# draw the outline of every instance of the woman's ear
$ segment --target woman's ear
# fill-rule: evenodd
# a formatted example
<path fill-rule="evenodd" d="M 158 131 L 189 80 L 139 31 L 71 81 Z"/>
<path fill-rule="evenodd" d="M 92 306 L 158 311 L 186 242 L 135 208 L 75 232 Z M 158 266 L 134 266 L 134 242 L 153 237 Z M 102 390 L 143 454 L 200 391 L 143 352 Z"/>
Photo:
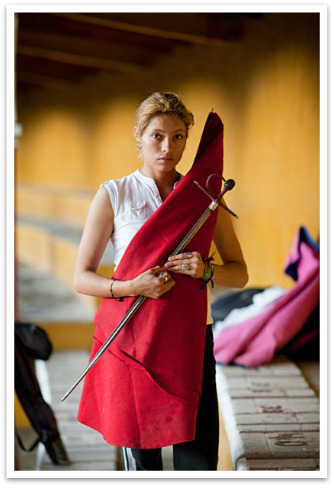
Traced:
<path fill-rule="evenodd" d="M 137 127 L 135 126 L 133 129 L 133 133 L 134 137 L 138 140 L 136 141 L 139 141 L 139 132 Z"/>
<path fill-rule="evenodd" d="M 136 144 L 138 151 L 141 151 L 142 147 L 140 138 L 139 133 L 139 132 L 136 126 L 133 129 L 133 133 L 135 138 L 136 138 L 137 143 Z"/>

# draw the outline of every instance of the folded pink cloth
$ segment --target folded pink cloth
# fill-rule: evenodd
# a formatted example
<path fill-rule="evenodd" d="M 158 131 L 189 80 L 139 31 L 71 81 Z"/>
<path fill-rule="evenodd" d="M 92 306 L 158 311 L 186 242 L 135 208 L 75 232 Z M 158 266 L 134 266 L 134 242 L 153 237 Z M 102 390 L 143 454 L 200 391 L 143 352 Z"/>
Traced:
<path fill-rule="evenodd" d="M 223 364 L 228 364 L 232 363 L 249 367 L 253 367 L 270 362 L 277 351 L 281 350 L 303 327 L 306 321 L 319 303 L 319 251 L 309 239 L 305 239 L 305 228 L 300 228 L 290 249 L 290 254 L 286 264 L 286 271 L 293 272 L 292 274 L 296 280 L 295 286 L 276 301 L 270 309 L 237 325 L 222 331 L 220 335 L 215 339 L 215 345 L 214 349 L 216 361 Z"/>

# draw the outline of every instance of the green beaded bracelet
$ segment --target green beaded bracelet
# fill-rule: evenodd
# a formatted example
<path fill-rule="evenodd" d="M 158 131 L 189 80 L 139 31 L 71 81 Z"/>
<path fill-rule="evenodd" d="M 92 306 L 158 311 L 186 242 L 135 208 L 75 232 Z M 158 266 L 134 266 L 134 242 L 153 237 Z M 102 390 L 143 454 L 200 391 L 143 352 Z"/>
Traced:
<path fill-rule="evenodd" d="M 206 268 L 204 273 L 202 277 L 201 276 L 201 280 L 205 280 L 204 281 L 208 279 L 210 275 L 211 271 L 209 268 Z"/>

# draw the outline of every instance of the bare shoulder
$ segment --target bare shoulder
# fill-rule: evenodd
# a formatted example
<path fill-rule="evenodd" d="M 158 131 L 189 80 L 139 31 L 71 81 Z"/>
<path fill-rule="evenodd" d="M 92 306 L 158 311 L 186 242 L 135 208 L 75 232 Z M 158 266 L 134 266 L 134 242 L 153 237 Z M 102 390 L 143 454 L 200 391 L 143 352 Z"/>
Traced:
<path fill-rule="evenodd" d="M 92 229 L 97 233 L 97 228 L 108 228 L 109 233 L 111 228 L 112 230 L 113 224 L 113 220 L 114 216 L 113 211 L 108 192 L 104 187 L 100 187 L 97 191 L 90 205 L 86 221 L 85 228 Z"/>
<path fill-rule="evenodd" d="M 90 212 L 98 212 L 103 211 L 104 215 L 106 213 L 113 213 L 112 205 L 111 204 L 107 189 L 105 187 L 101 186 L 96 192 L 90 206 Z"/>
<path fill-rule="evenodd" d="M 94 201 L 105 203 L 109 203 L 109 204 L 111 208 L 110 198 L 107 190 L 105 186 L 100 186 L 102 187 L 99 187 L 95 194 L 93 201 L 96 200 Z"/>

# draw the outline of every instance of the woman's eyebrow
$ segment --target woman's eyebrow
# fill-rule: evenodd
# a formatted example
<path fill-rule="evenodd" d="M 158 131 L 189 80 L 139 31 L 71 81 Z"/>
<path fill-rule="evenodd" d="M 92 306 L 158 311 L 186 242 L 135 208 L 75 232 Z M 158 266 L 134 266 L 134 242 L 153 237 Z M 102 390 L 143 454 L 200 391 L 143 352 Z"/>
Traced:
<path fill-rule="evenodd" d="M 153 129 L 152 127 L 152 131 L 155 132 L 160 132 L 164 133 L 165 131 L 162 129 Z M 178 130 L 177 128 L 174 132 L 173 130 L 174 133 L 179 132 L 187 132 L 184 129 L 180 128 Z"/>

